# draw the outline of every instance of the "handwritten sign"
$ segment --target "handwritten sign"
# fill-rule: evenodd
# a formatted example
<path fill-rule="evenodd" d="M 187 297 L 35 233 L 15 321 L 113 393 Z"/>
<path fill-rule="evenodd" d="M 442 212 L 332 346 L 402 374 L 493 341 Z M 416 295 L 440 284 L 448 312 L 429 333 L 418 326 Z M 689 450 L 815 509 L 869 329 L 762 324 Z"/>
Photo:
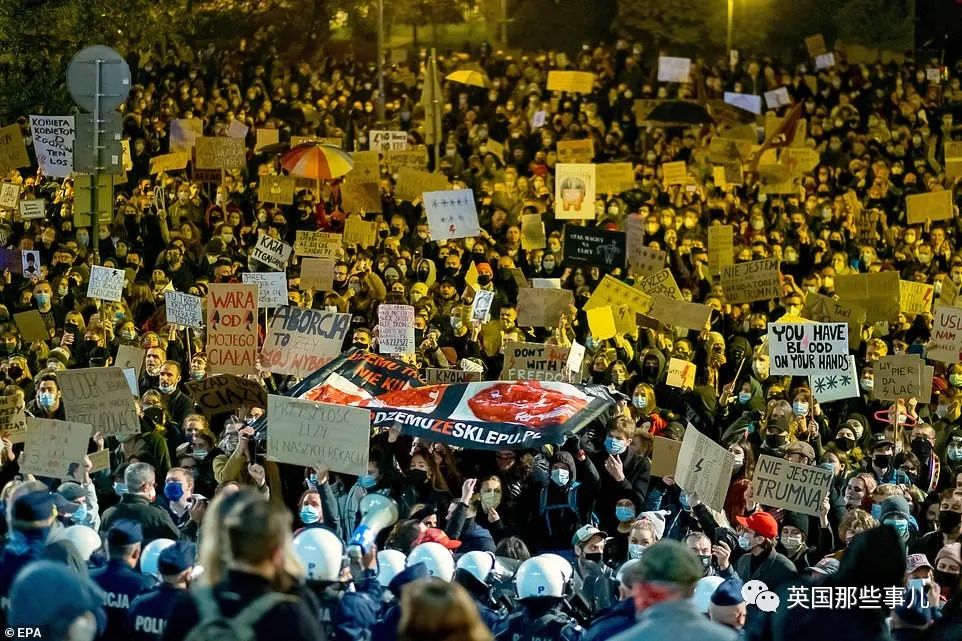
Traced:
<path fill-rule="evenodd" d="M 586 311 L 596 307 L 607 306 L 617 307 L 623 305 L 627 307 L 635 314 L 647 314 L 651 308 L 651 296 L 613 277 L 609 274 L 605 274 L 602 280 L 596 287 L 588 301 L 584 304 L 583 309 Z"/>
<path fill-rule="evenodd" d="M 818 33 L 804 39 L 805 45 L 809 55 L 811 58 L 815 58 L 820 55 L 824 54 L 827 50 L 826 43 L 822 34 Z"/>
<path fill-rule="evenodd" d="M 257 128 L 255 132 L 256 139 L 255 146 L 255 152 L 260 153 L 264 146 L 275 144 L 279 142 L 279 130 L 271 128 Z"/>
<path fill-rule="evenodd" d="M 200 169 L 218 169 L 227 170 L 244 168 L 246 164 L 246 151 L 243 139 L 226 137 L 198 137 L 195 142 L 195 166 Z"/>
<path fill-rule="evenodd" d="M 464 370 L 449 368 L 424 368 L 425 382 L 430 385 L 435 384 L 450 384 L 474 382 L 482 382 L 482 372 L 472 372 Z"/>
<path fill-rule="evenodd" d="M 833 477 L 831 471 L 818 467 L 800 464 L 763 454 L 757 462 L 752 482 L 754 497 L 762 506 L 781 508 L 817 517 L 821 505 L 831 488 Z"/>
<path fill-rule="evenodd" d="M 38 310 L 35 309 L 24 312 L 14 313 L 14 319 L 22 339 L 26 342 L 43 341 L 50 338 L 50 333 L 43 319 Z"/>
<path fill-rule="evenodd" d="M 295 190 L 295 179 L 290 176 L 276 176 L 266 175 L 260 177 L 258 189 L 258 200 L 261 202 L 267 202 L 277 204 L 292 205 L 294 200 Z"/>
<path fill-rule="evenodd" d="M 439 241 L 472 237 L 480 234 L 480 227 L 473 190 L 469 189 L 423 192 L 424 209 L 427 216 L 431 240 Z"/>
<path fill-rule="evenodd" d="M 683 389 L 692 389 L 694 386 L 695 376 L 697 369 L 696 365 L 688 361 L 672 357 L 669 361 L 666 382 L 668 386 Z"/>
<path fill-rule="evenodd" d="M 151 157 L 149 172 L 152 176 L 159 173 L 168 173 L 185 169 L 190 159 L 190 152 L 175 152 Z"/>
<path fill-rule="evenodd" d="M 298 230 L 295 237 L 294 252 L 296 256 L 306 256 L 324 258 L 332 258 L 336 259 L 342 243 L 342 235 L 333 233 L 305 231 Z"/>
<path fill-rule="evenodd" d="M 116 269 L 105 267 L 98 265 L 92 265 L 91 270 L 90 279 L 87 290 L 87 297 L 90 298 L 118 302 L 122 300 L 125 278 L 125 274 L 123 270 Z"/>
<path fill-rule="evenodd" d="M 607 305 L 602 307 L 598 307 L 586 310 L 586 315 L 590 332 L 592 337 L 598 340 L 604 340 L 612 338 L 620 332 L 616 322 L 612 305 Z"/>
<path fill-rule="evenodd" d="M 762 97 L 757 95 L 731 92 L 724 92 L 724 102 L 728 104 L 757 115 L 761 114 L 762 110 Z"/>
<path fill-rule="evenodd" d="M 82 463 L 93 429 L 91 425 L 64 421 L 28 417 L 24 450 L 20 463 L 20 473 L 60 479 L 72 477 Z"/>
<path fill-rule="evenodd" d="M 771 374 L 776 375 L 807 375 L 831 372 L 846 372 L 849 366 L 848 325 L 844 323 L 768 323 L 768 346 L 771 359 Z"/>
<path fill-rule="evenodd" d="M 873 396 L 874 400 L 894 401 L 899 399 L 922 398 L 922 380 L 924 369 L 923 361 L 919 357 L 912 355 L 892 355 L 883 357 L 874 363 L 874 379 Z"/>
<path fill-rule="evenodd" d="M 5 173 L 13 169 L 29 167 L 31 163 L 27 153 L 25 143 L 20 128 L 19 124 L 13 124 L 0 129 L 0 172 Z"/>
<path fill-rule="evenodd" d="M 641 280 L 637 286 L 651 296 L 662 296 L 679 301 L 682 300 L 681 292 L 670 270 L 666 268 Z"/>
<path fill-rule="evenodd" d="M 786 87 L 780 87 L 778 88 L 764 93 L 765 105 L 766 103 L 768 109 L 777 109 L 784 106 L 788 106 L 792 105 L 790 96 Z"/>
<path fill-rule="evenodd" d="M 202 300 L 200 297 L 180 292 L 170 291 L 165 294 L 164 299 L 167 321 L 172 324 L 201 329 L 203 325 Z"/>
<path fill-rule="evenodd" d="M 734 227 L 731 225 L 713 225 L 708 228 L 708 241 L 707 245 L 709 268 L 713 274 L 720 274 L 722 267 L 729 266 L 734 264 Z"/>
<path fill-rule="evenodd" d="M 546 242 L 545 229 L 541 214 L 535 213 L 533 214 L 524 214 L 521 218 L 521 236 L 522 248 L 526 250 L 539 249 L 546 247 Z"/>
<path fill-rule="evenodd" d="M 120 436 L 140 433 L 140 424 L 136 408 L 122 369 L 118 367 L 71 369 L 58 372 L 57 378 L 62 392 L 66 418 L 70 421 L 92 425 L 95 431 L 100 432 L 105 436 Z"/>
<path fill-rule="evenodd" d="M 495 291 L 481 290 L 476 292 L 475 296 L 472 302 L 471 311 L 471 321 L 486 322 L 488 319 L 489 312 L 494 299 Z"/>
<path fill-rule="evenodd" d="M 378 307 L 378 323 L 379 333 L 378 337 L 379 353 L 384 354 L 397 354 L 414 353 L 417 348 L 414 329 L 414 307 L 407 305 L 387 305 L 383 304 Z"/>
<path fill-rule="evenodd" d="M 33 144 L 40 170 L 45 176 L 59 178 L 69 177 L 73 168 L 73 149 L 76 130 L 73 116 L 41 116 L 31 115 L 30 119 Z"/>
<path fill-rule="evenodd" d="M 267 404 L 267 392 L 258 382 L 239 376 L 224 374 L 219 374 L 195 381 L 191 381 L 185 384 L 188 395 L 206 416 L 212 416 L 237 409 L 241 407 L 257 407 L 264 408 Z"/>
<path fill-rule="evenodd" d="M 846 322 L 849 326 L 849 348 L 857 348 L 861 340 L 861 326 L 865 321 L 865 310 L 848 306 L 834 299 L 811 292 L 807 292 L 805 300 L 802 315 L 806 319 L 823 322 Z"/>
<path fill-rule="evenodd" d="M 344 183 L 340 186 L 343 211 L 348 212 L 381 213 L 383 209 L 379 184 L 375 183 Z"/>
<path fill-rule="evenodd" d="M 380 179 L 380 161 L 378 151 L 358 151 L 351 154 L 354 164 L 352 169 L 344 178 L 344 183 L 370 183 L 377 184 Z"/>
<path fill-rule="evenodd" d="M 590 72 L 570 71 L 548 71 L 547 86 L 548 91 L 552 91 L 588 94 L 592 92 L 595 78 L 594 74 Z"/>
<path fill-rule="evenodd" d="M 821 403 L 825 403 L 850 398 L 856 398 L 860 396 L 858 373 L 853 355 L 848 355 L 848 367 L 844 371 L 819 374 L 809 376 L 809 386 L 817 400 Z"/>
<path fill-rule="evenodd" d="M 540 288 L 518 288 L 518 312 L 517 325 L 524 327 L 557 327 L 561 315 L 568 312 L 569 307 L 574 305 L 574 295 L 572 290 L 568 289 Z"/>
<path fill-rule="evenodd" d="M 520 380 L 553 381 L 566 382 L 567 378 L 565 370 L 568 356 L 568 348 L 538 343 L 518 342 L 508 342 L 504 347 L 504 361 L 501 373 L 501 380 L 515 381 Z"/>
<path fill-rule="evenodd" d="M 345 340 L 351 328 L 350 321 L 351 315 L 312 309 L 304 309 L 292 306 L 282 306 L 277 309 L 272 319 L 262 352 L 262 361 L 269 370 L 277 374 L 287 374 L 303 378 L 323 366 L 342 353 Z"/>
<path fill-rule="evenodd" d="M 280 240 L 272 238 L 266 234 L 262 234 L 258 239 L 257 245 L 253 248 L 251 256 L 265 265 L 276 271 L 282 272 L 286 269 L 287 263 L 292 251 L 292 247 Z"/>
<path fill-rule="evenodd" d="M 395 194 L 399 199 L 412 202 L 420 198 L 424 192 L 443 191 L 450 188 L 450 184 L 447 178 L 442 174 L 434 174 L 422 170 L 404 167 L 399 169 L 397 183 L 395 189 Z"/>
<path fill-rule="evenodd" d="M 909 314 L 924 314 L 931 312 L 934 299 L 934 286 L 930 284 L 911 281 L 900 280 L 900 310 Z"/>
<path fill-rule="evenodd" d="M 588 138 L 587 139 L 571 140 L 561 140 L 557 142 L 557 161 L 560 163 L 591 163 L 594 157 L 594 145 L 592 139 Z"/>
<path fill-rule="evenodd" d="M 563 249 L 564 262 L 575 265 L 582 264 L 599 266 L 609 270 L 617 268 L 624 268 L 626 259 L 626 240 L 625 233 L 596 228 L 566 226 L 564 230 Z"/>
<path fill-rule="evenodd" d="M 925 193 L 908 195 L 905 199 L 906 203 L 907 220 L 909 224 L 913 224 L 952 219 L 954 212 L 954 207 L 951 189 Z"/>
<path fill-rule="evenodd" d="M 753 302 L 759 300 L 767 300 L 778 299 L 782 296 L 780 278 L 779 263 L 778 259 L 764 259 L 723 266 L 721 270 L 721 283 L 725 293 L 727 301 L 731 304 Z"/>
<path fill-rule="evenodd" d="M 286 272 L 243 272 L 242 277 L 242 283 L 258 285 L 258 308 L 273 308 L 285 305 L 289 302 L 288 282 Z"/>
<path fill-rule="evenodd" d="M 21 186 L 8 182 L 3 182 L 0 186 L 0 209 L 15 210 L 17 209 L 21 191 Z"/>
<path fill-rule="evenodd" d="M 926 352 L 927 359 L 949 364 L 959 362 L 962 358 L 962 309 L 948 306 L 936 306 L 934 311 L 932 331 Z"/>
<path fill-rule="evenodd" d="M 734 455 L 728 450 L 717 444 L 710 438 L 702 434 L 689 423 L 686 429 L 678 457 L 674 476 L 676 484 L 687 492 L 696 492 L 703 503 L 720 512 L 723 508 L 734 464 Z"/>
<path fill-rule="evenodd" d="M 369 133 L 369 143 L 371 151 L 399 151 L 408 149 L 408 135 L 406 131 L 371 130 Z"/>
<path fill-rule="evenodd" d="M 688 58 L 663 56 L 659 56 L 657 78 L 659 82 L 665 82 L 686 83 L 689 81 L 691 69 L 691 60 Z"/>
<path fill-rule="evenodd" d="M 116 358 L 114 365 L 122 370 L 133 369 L 136 373 L 135 379 L 142 374 L 146 350 L 133 345 L 119 345 Z"/>
<path fill-rule="evenodd" d="M 364 408 L 315 402 L 274 395 L 268 395 L 268 414 L 270 422 L 270 433 L 267 444 L 269 460 L 300 466 L 325 466 L 332 471 L 352 475 L 362 475 L 367 473 L 370 435 L 370 411 Z"/>
<path fill-rule="evenodd" d="M 842 302 L 858 308 L 866 311 L 865 323 L 887 322 L 898 317 L 899 309 L 899 296 L 900 292 L 899 275 L 898 271 L 882 271 L 884 272 L 849 275 L 837 275 L 835 279 L 835 293 Z"/>
<path fill-rule="evenodd" d="M 24 408 L 21 407 L 17 396 L 0 396 L 0 436 L 15 444 L 19 443 L 23 443 L 26 437 L 26 416 Z"/>
<path fill-rule="evenodd" d="M 43 219 L 46 214 L 46 201 L 43 199 L 28 199 L 20 201 L 20 208 L 21 218 L 24 220 L 28 220 Z"/>
<path fill-rule="evenodd" d="M 335 262 L 334 259 L 306 257 L 301 260 L 300 287 L 301 290 L 329 291 L 333 289 L 333 283 Z"/>
<path fill-rule="evenodd" d="M 560 163 L 555 166 L 556 173 L 555 184 L 555 215 L 558 220 L 577 219 L 593 220 L 596 216 L 595 209 L 595 176 L 594 165 L 582 163 Z"/>
<path fill-rule="evenodd" d="M 617 162 L 615 163 L 604 163 L 595 165 L 596 185 L 596 192 L 601 193 L 617 194 L 635 189 L 635 177 L 634 170 L 630 162 Z"/>
<path fill-rule="evenodd" d="M 257 286 L 247 284 L 232 284 L 210 283 L 207 299 L 207 350 L 211 372 L 242 375 L 256 372 L 258 333 Z"/>

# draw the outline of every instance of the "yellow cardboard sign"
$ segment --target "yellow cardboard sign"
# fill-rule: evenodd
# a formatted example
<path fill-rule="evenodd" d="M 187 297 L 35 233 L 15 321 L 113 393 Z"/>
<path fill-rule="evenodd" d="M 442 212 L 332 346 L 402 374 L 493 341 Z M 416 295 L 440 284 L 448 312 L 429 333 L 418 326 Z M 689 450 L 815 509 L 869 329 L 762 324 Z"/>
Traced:
<path fill-rule="evenodd" d="M 594 157 L 594 141 L 590 138 L 575 140 L 561 140 L 557 142 L 557 161 L 561 163 L 591 163 Z"/>
<path fill-rule="evenodd" d="M 581 93 L 587 94 L 592 92 L 594 82 L 595 74 L 590 72 L 572 71 L 548 71 L 547 88 L 550 91 Z"/>
<path fill-rule="evenodd" d="M 697 368 L 695 364 L 688 361 L 672 357 L 669 361 L 666 382 L 668 386 L 684 389 L 692 389 L 694 385 Z"/>
<path fill-rule="evenodd" d="M 585 311 L 599 307 L 610 306 L 617 308 L 622 305 L 626 305 L 634 314 L 645 314 L 651 309 L 651 296 L 644 292 L 606 274 L 597 286 L 589 299 L 584 306 Z"/>
<path fill-rule="evenodd" d="M 922 314 L 931 312 L 934 298 L 934 285 L 912 281 L 899 280 L 900 310 L 905 313 L 912 314 Z"/>
<path fill-rule="evenodd" d="M 953 217 L 954 208 L 951 190 L 942 190 L 920 194 L 914 194 L 906 197 L 907 218 L 909 224 L 923 223 L 929 220 L 934 221 L 948 220 Z"/>
<path fill-rule="evenodd" d="M 586 311 L 587 318 L 592 337 L 598 340 L 602 340 L 612 338 L 617 334 L 617 330 L 611 306 L 606 306 L 594 308 Z"/>
<path fill-rule="evenodd" d="M 662 166 L 665 185 L 685 185 L 688 181 L 687 167 L 685 161 L 677 161 L 663 164 Z"/>

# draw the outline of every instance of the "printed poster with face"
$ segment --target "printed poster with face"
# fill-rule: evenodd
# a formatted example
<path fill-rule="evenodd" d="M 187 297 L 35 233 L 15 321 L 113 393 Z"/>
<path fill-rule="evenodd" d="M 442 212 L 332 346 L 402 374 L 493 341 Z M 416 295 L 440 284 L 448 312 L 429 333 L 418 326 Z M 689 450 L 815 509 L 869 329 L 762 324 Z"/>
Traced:
<path fill-rule="evenodd" d="M 555 215 L 557 219 L 582 219 L 593 220 L 595 216 L 595 178 L 594 165 L 586 163 L 575 163 L 567 164 L 561 163 L 556 166 L 555 195 Z"/>

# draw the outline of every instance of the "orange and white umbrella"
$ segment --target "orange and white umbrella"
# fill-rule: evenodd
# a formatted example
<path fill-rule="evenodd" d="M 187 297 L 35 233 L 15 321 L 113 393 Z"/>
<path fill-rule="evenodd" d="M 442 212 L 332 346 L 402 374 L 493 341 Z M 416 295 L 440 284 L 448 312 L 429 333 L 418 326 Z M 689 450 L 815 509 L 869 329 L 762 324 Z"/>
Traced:
<path fill-rule="evenodd" d="M 281 157 L 281 165 L 290 175 L 312 179 L 316 181 L 330 180 L 346 175 L 353 167 L 353 161 L 349 154 L 336 147 L 324 144 L 306 143 L 292 148 Z"/>

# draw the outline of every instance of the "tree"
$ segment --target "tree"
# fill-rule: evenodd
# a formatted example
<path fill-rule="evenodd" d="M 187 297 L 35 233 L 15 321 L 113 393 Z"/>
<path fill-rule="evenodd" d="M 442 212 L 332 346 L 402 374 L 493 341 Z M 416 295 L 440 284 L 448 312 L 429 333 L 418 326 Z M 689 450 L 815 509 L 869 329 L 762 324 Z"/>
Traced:
<path fill-rule="evenodd" d="M 619 0 L 616 27 L 631 37 L 645 41 L 656 48 L 660 48 L 669 45 L 682 48 L 700 47 L 711 41 L 711 28 L 706 18 L 711 12 L 711 8 L 707 0 L 656 0 L 651 2 L 635 0 Z"/>
<path fill-rule="evenodd" d="M 901 51 L 911 47 L 914 27 L 911 6 L 906 4 L 914 0 L 847 0 L 836 12 L 836 24 L 841 38 L 845 41 L 874 48 L 879 58 L 883 50 L 892 50 Z"/>

